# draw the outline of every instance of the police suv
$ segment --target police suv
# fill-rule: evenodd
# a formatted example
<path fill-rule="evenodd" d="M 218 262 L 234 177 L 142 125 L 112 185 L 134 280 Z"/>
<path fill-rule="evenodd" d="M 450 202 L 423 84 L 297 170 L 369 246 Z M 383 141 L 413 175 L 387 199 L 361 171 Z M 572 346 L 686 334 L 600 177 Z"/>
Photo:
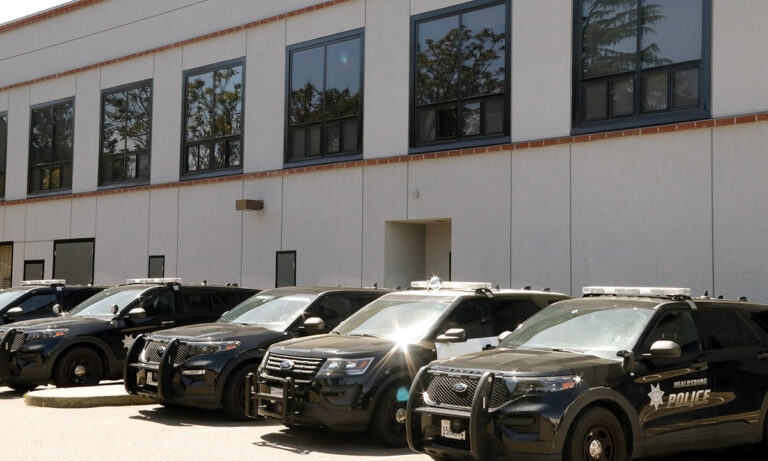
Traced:
<path fill-rule="evenodd" d="M 201 285 L 181 285 L 181 279 L 129 279 L 126 284 L 107 289 L 89 298 L 62 316 L 19 322 L 0 328 L 0 381 L 19 392 L 52 382 L 61 387 L 92 385 L 98 384 L 101 379 L 121 379 L 127 350 L 139 334 L 169 327 L 215 320 L 225 311 L 257 291 L 250 289 Z"/>
<path fill-rule="evenodd" d="M 269 345 L 295 337 L 328 332 L 342 321 L 365 305 L 384 294 L 388 290 L 334 287 L 286 287 L 262 291 L 246 300 L 225 314 L 216 322 L 163 330 L 138 339 L 129 352 L 124 377 L 125 388 L 129 393 L 147 396 L 163 404 L 176 404 L 211 409 L 222 409 L 233 418 L 244 419 L 244 391 L 246 374 L 256 371 Z"/>
<path fill-rule="evenodd" d="M 542 459 L 576 461 L 612 461 L 750 443 L 766 445 L 766 412 L 768 408 L 768 306 L 740 301 L 691 297 L 688 288 L 586 287 L 582 298 L 555 303 L 528 320 L 492 350 L 435 362 L 420 370 L 411 388 L 407 409 L 407 436 L 410 447 L 438 459 Z"/>
<path fill-rule="evenodd" d="M 518 290 L 491 290 L 491 284 L 481 283 L 442 282 L 435 278 L 427 282 L 413 282 L 413 289 L 386 294 L 354 314 L 329 334 L 290 340 L 271 346 L 259 370 L 257 383 L 251 383 L 246 406 L 249 415 L 259 415 L 277 419 L 289 426 L 316 426 L 338 431 L 369 431 L 388 446 L 405 446 L 405 406 L 411 381 L 420 367 L 437 358 L 452 357 L 495 346 L 500 333 L 513 329 L 531 315 L 553 302 L 569 298 L 565 295 L 544 291 Z"/>
<path fill-rule="evenodd" d="M 0 291 L 0 325 L 22 320 L 27 320 L 46 317 L 53 317 L 57 315 L 53 310 L 56 305 L 60 311 L 67 311 L 91 296 L 103 290 L 105 287 L 91 286 L 67 286 L 65 280 L 58 279 L 50 280 L 32 280 L 22 281 L 19 286 L 9 288 Z"/>

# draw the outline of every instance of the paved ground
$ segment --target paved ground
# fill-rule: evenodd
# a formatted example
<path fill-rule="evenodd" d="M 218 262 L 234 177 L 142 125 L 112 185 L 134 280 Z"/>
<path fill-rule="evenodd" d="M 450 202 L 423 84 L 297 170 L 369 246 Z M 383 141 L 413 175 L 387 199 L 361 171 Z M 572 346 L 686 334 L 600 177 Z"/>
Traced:
<path fill-rule="evenodd" d="M 314 461 L 319 460 L 425 461 L 428 457 L 411 453 L 407 450 L 392 450 L 379 447 L 371 438 L 363 435 L 337 435 L 311 430 L 288 430 L 282 426 L 266 422 L 244 423 L 233 422 L 218 413 L 180 408 L 166 408 L 156 405 L 144 405 L 74 409 L 42 408 L 25 405 L 22 395 L 0 386 L 0 406 L 5 436 L 0 445 L 1 458 L 17 461 L 52 459 L 61 461 L 120 460 L 133 461 L 142 460 L 187 461 L 208 459 L 281 461 L 286 460 Z M 659 459 L 659 461 L 746 461 L 753 458 L 750 450 L 741 448 L 717 453 L 700 453 Z"/>

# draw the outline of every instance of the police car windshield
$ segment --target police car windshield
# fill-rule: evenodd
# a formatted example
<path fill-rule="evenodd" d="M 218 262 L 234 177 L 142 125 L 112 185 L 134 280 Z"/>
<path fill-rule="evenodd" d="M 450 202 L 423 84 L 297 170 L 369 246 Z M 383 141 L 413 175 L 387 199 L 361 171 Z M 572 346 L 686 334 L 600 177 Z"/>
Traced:
<path fill-rule="evenodd" d="M 147 287 L 123 286 L 104 290 L 87 299 L 68 312 L 68 316 L 73 317 L 86 317 L 95 318 L 103 320 L 110 320 L 114 318 L 113 309 L 113 305 L 117 304 L 119 313 L 144 292 Z"/>
<path fill-rule="evenodd" d="M 523 349 L 550 349 L 580 352 L 607 358 L 616 359 L 616 352 L 631 349 L 656 311 L 648 308 L 608 306 L 576 306 L 567 303 L 551 305 L 533 316 L 500 343 L 500 347 L 507 347 Z"/>
<path fill-rule="evenodd" d="M 304 294 L 295 293 L 287 294 L 278 294 L 260 293 L 247 299 L 221 317 L 217 322 L 256 325 L 264 328 L 277 331 L 284 331 L 297 319 L 318 296 L 318 293 Z"/>
<path fill-rule="evenodd" d="M 31 288 L 25 287 L 24 288 L 18 287 L 10 288 L 0 291 L 0 308 L 9 307 L 16 307 L 11 305 L 13 303 L 20 297 L 31 290 Z"/>
<path fill-rule="evenodd" d="M 385 338 L 400 343 L 411 343 L 421 339 L 433 329 L 431 328 L 456 298 L 455 296 L 437 296 L 403 295 L 385 295 L 364 307 L 337 327 L 333 332 L 351 336 L 357 335 L 361 336 L 368 335 Z"/>

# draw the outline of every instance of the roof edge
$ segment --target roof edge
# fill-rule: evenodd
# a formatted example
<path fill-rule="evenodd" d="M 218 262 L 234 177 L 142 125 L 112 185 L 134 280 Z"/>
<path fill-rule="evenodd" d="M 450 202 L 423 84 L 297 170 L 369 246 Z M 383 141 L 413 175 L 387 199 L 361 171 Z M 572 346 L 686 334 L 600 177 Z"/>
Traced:
<path fill-rule="evenodd" d="M 58 6 L 54 7 L 4 23 L 0 24 L 0 34 L 8 32 L 28 26 L 38 22 L 44 21 L 74 11 L 105 1 L 106 0 L 73 0 Z"/>

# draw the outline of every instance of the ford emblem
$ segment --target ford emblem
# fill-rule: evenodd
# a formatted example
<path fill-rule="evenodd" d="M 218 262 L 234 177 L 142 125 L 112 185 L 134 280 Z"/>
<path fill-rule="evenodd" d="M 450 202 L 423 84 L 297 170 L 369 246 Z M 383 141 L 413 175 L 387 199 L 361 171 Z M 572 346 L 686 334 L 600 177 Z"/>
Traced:
<path fill-rule="evenodd" d="M 468 387 L 465 383 L 457 383 L 453 385 L 453 391 L 457 393 L 463 393 L 467 391 Z"/>
<path fill-rule="evenodd" d="M 280 363 L 280 368 L 284 370 L 289 370 L 293 368 L 294 367 L 294 363 L 292 361 L 288 360 L 287 360 Z"/>
<path fill-rule="evenodd" d="M 166 347 L 165 346 L 161 346 L 157 348 L 157 353 L 162 356 L 165 351 L 166 351 Z"/>

